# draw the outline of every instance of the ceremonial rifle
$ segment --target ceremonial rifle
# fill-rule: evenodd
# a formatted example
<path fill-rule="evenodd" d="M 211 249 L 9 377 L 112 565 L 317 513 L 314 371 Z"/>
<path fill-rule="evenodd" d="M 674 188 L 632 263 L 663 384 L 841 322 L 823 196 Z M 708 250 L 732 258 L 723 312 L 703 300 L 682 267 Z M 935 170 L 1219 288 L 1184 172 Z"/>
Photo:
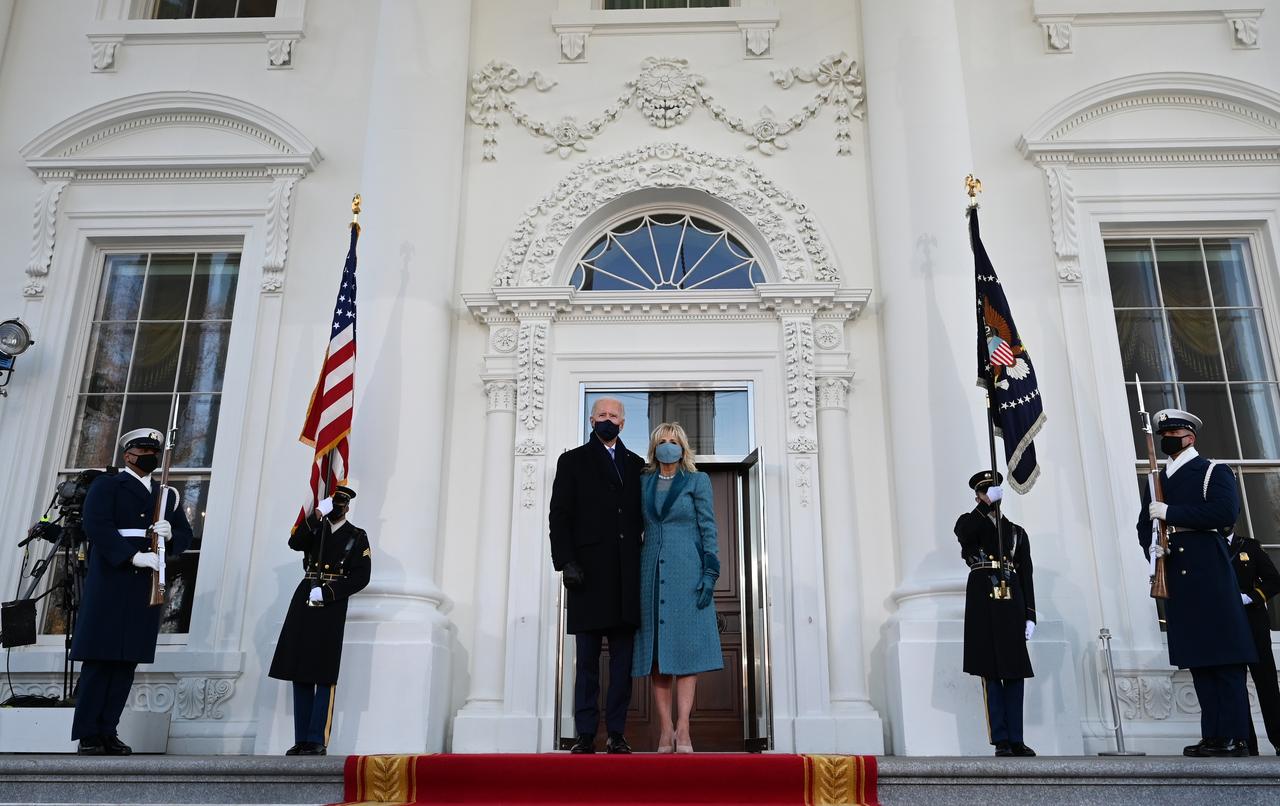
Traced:
<path fill-rule="evenodd" d="M 157 555 L 159 568 L 152 571 L 150 591 L 149 606 L 160 606 L 165 602 L 166 576 L 166 547 L 163 539 L 154 531 L 154 524 L 163 519 L 166 513 L 166 504 L 168 489 L 167 484 L 170 472 L 173 450 L 176 444 L 177 432 L 177 410 L 178 400 L 175 395 L 166 438 L 159 491 L 152 520 L 153 526 L 148 528 L 148 535 L 150 539 L 150 550 Z"/>
<path fill-rule="evenodd" d="M 1148 459 L 1148 478 L 1152 493 L 1152 501 L 1163 501 L 1163 494 L 1154 442 L 1153 432 L 1150 415 L 1145 408 L 1140 379 L 1135 372 L 1135 382 L 1138 404 L 1138 413 L 1145 436 Z M 1155 560 L 1151 582 L 1150 596 L 1160 600 L 1169 598 L 1164 557 L 1160 556 Z M 1167 523 L 1163 520 L 1156 519 L 1157 539 L 1160 546 L 1167 554 L 1168 548 Z"/>

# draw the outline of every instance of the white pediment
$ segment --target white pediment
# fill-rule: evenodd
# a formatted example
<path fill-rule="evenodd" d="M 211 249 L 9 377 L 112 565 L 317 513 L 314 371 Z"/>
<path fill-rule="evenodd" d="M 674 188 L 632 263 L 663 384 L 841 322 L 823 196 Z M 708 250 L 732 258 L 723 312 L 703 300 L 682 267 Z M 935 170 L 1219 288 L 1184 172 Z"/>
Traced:
<path fill-rule="evenodd" d="M 1097 85 L 1061 102 L 1046 113 L 1027 130 L 1018 147 L 1033 159 L 1070 162 L 1079 156 L 1105 154 L 1113 157 L 1159 161 L 1162 154 L 1173 160 L 1211 161 L 1217 157 L 1236 160 L 1244 153 L 1267 161 L 1280 151 L 1280 95 L 1266 88 L 1220 76 L 1184 73 L 1162 73 L 1133 76 Z"/>
<path fill-rule="evenodd" d="M 168 92 L 133 95 L 96 106 L 55 125 L 31 141 L 21 152 L 29 168 L 38 172 L 109 170 L 212 170 L 309 172 L 321 159 L 317 150 L 301 133 L 269 111 L 229 96 L 190 92 Z"/>

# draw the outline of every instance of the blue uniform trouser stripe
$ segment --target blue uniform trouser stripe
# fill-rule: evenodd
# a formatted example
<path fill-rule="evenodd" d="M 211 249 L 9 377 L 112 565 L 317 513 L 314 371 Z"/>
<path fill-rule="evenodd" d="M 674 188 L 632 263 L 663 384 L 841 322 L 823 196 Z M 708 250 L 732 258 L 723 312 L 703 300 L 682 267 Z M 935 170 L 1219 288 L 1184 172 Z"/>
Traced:
<path fill-rule="evenodd" d="M 72 731 L 72 740 L 116 734 L 120 717 L 128 700 L 137 663 L 126 661 L 107 661 L 87 660 L 82 663 L 77 689 Z"/>
<path fill-rule="evenodd" d="M 1023 679 L 1010 679 L 984 678 L 990 737 L 990 743 L 1008 742 L 1016 744 L 1023 742 L 1023 700 L 1025 683 Z"/>
<path fill-rule="evenodd" d="M 327 746 L 327 732 L 331 703 L 335 686 L 328 684 L 321 684 L 293 682 L 294 705 L 295 742 L 310 742 Z"/>
<path fill-rule="evenodd" d="M 1238 664 L 1194 668 L 1190 669 L 1201 710 L 1201 736 L 1206 739 L 1232 739 L 1246 741 L 1249 735 L 1251 717 L 1246 686 L 1246 665 Z"/>

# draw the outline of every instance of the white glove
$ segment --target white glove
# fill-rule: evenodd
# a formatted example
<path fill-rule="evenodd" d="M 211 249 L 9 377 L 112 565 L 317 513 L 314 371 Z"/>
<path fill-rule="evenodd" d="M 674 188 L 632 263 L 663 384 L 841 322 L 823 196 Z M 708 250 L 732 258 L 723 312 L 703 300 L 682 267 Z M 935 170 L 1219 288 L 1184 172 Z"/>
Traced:
<path fill-rule="evenodd" d="M 326 497 L 317 504 L 315 509 L 319 513 L 321 517 L 326 517 L 333 511 L 334 505 L 332 497 Z"/>
<path fill-rule="evenodd" d="M 139 552 L 134 554 L 131 560 L 132 565 L 138 568 L 144 568 L 159 572 L 160 567 L 160 561 L 158 555 L 153 552 Z"/>
<path fill-rule="evenodd" d="M 160 520 L 153 524 L 152 529 L 156 535 L 166 542 L 172 539 L 172 525 L 166 520 Z"/>
<path fill-rule="evenodd" d="M 1168 505 L 1164 502 L 1157 501 L 1153 501 L 1149 504 L 1148 511 L 1149 515 L 1152 519 L 1167 520 Z"/>
<path fill-rule="evenodd" d="M 313 602 L 322 602 L 324 597 L 321 587 L 313 587 L 309 593 L 309 600 Z"/>
<path fill-rule="evenodd" d="M 1169 551 L 1157 541 L 1154 541 L 1150 547 L 1150 553 L 1153 559 L 1160 558 L 1168 555 Z"/>
<path fill-rule="evenodd" d="M 1030 641 L 1034 633 L 1036 624 L 1032 621 L 1029 620 L 1025 622 L 1025 640 Z"/>
<path fill-rule="evenodd" d="M 1002 500 L 1003 495 L 1002 486 L 994 485 L 987 488 L 985 494 L 988 500 L 992 503 Z"/>
<path fill-rule="evenodd" d="M 1252 598 L 1248 594 L 1240 593 L 1243 606 L 1244 605 L 1248 605 L 1253 602 Z"/>

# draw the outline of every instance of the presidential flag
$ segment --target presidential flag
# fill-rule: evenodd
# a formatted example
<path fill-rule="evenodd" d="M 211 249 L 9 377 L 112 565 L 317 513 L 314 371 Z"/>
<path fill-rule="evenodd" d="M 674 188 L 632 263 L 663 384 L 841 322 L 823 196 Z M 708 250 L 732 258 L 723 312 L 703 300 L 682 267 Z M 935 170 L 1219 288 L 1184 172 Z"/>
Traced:
<path fill-rule="evenodd" d="M 349 248 L 332 316 L 329 341 L 318 380 L 312 395 L 299 440 L 315 449 L 310 475 L 310 501 L 301 508 L 294 528 L 318 502 L 329 495 L 336 486 L 347 482 L 350 435 L 353 413 L 356 348 L 356 283 L 358 225 L 352 223 Z"/>
<path fill-rule="evenodd" d="M 990 413 L 995 434 L 1003 440 L 1010 487 L 1021 494 L 1029 491 L 1040 475 L 1033 440 L 1045 422 L 1040 391 L 1030 355 L 1018 334 L 1006 296 L 980 238 L 977 206 L 969 209 L 970 240 L 975 262 L 977 329 L 977 362 L 978 386 L 992 389 Z"/>

